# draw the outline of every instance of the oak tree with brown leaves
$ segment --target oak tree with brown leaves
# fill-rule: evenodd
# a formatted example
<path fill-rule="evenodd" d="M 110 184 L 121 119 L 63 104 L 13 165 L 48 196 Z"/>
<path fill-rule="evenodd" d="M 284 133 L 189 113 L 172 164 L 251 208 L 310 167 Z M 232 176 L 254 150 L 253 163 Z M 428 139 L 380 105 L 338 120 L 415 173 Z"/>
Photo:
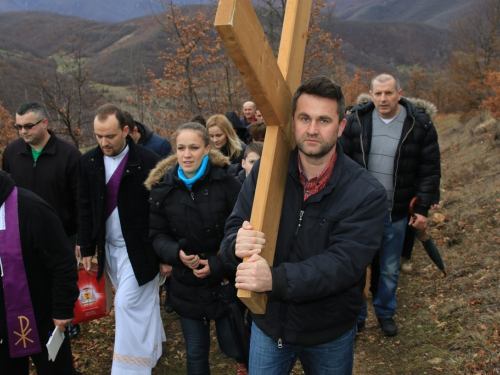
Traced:
<path fill-rule="evenodd" d="M 452 36 L 455 43 L 455 48 L 450 60 L 450 71 L 451 77 L 456 83 L 460 95 L 456 98 L 460 103 L 461 110 L 465 113 L 474 113 L 479 107 L 487 92 L 485 85 L 486 78 L 489 71 L 497 70 L 500 64 L 500 0 L 474 0 L 468 12 L 464 12 L 462 16 L 457 19 L 452 26 Z"/>
<path fill-rule="evenodd" d="M 500 106 L 498 105 L 500 97 L 500 71 L 490 71 L 486 73 L 485 81 L 490 93 L 482 102 L 480 107 L 489 109 L 492 116 L 497 119 L 500 119 Z"/>
<path fill-rule="evenodd" d="M 171 43 L 170 49 L 162 54 L 162 58 L 165 62 L 164 71 L 162 77 L 155 77 L 151 70 L 149 73 L 155 88 L 150 92 L 143 91 L 142 98 L 146 105 L 152 106 L 157 126 L 161 126 L 166 122 L 177 121 L 176 125 L 198 113 L 213 114 L 235 109 L 247 92 L 239 75 L 224 49 L 218 36 L 213 27 L 214 7 L 207 8 L 208 12 L 204 13 L 200 11 L 193 15 L 184 14 L 179 8 L 170 2 L 165 4 L 164 20 L 159 20 L 168 36 Z"/>
<path fill-rule="evenodd" d="M 12 141 L 18 138 L 18 134 L 14 127 L 14 121 L 12 117 L 7 110 L 3 107 L 0 101 L 0 166 L 2 161 L 3 152 L 7 145 Z"/>

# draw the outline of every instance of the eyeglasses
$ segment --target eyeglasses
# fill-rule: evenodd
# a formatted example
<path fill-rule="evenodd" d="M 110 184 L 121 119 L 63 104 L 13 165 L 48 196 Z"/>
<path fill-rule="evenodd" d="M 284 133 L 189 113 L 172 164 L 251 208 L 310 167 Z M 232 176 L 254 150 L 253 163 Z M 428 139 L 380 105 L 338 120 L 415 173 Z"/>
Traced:
<path fill-rule="evenodd" d="M 14 126 L 16 130 L 20 130 L 24 128 L 24 129 L 29 130 L 30 130 L 35 126 L 37 125 L 45 119 L 43 118 L 37 122 L 33 124 L 30 123 L 22 125 L 20 124 L 14 124 Z"/>

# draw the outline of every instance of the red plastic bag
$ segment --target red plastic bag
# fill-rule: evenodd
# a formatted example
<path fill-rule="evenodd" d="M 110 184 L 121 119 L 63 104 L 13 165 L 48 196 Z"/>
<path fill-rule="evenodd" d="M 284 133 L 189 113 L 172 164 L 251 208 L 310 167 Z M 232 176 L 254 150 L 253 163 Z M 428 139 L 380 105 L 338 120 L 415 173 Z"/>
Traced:
<path fill-rule="evenodd" d="M 92 275 L 88 273 L 81 267 L 78 271 L 79 278 L 77 284 L 79 288 L 80 292 L 79 298 L 75 304 L 73 324 L 78 324 L 101 318 L 109 315 L 112 303 L 112 292 L 110 279 L 105 271 L 104 276 L 98 282 L 96 277 L 98 269 L 98 265 L 96 263 L 92 263 Z"/>

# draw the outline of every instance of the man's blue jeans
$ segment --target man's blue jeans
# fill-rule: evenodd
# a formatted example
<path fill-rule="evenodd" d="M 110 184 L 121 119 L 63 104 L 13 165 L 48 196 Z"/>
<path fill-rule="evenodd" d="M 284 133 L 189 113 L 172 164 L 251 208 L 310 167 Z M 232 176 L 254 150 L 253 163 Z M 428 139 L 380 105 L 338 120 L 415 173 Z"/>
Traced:
<path fill-rule="evenodd" d="M 209 360 L 210 338 L 210 320 L 207 325 L 201 320 L 191 319 L 179 316 L 185 341 L 187 366 L 187 375 L 206 375 L 210 374 Z M 215 320 L 216 330 L 219 347 L 226 356 L 230 358 L 239 358 L 240 355 L 233 338 L 229 320 L 227 316 Z"/>
<path fill-rule="evenodd" d="M 287 344 L 283 344 L 283 348 L 278 348 L 278 344 L 258 328 L 255 324 L 252 324 L 249 366 L 249 374 L 254 375 L 278 375 L 289 374 L 293 368 L 297 359 L 300 359 L 301 364 L 305 374 L 318 375 L 351 375 L 353 370 L 354 344 L 354 339 L 356 331 L 356 326 L 344 335 L 339 338 L 327 343 L 310 347 Z"/>
<path fill-rule="evenodd" d="M 383 239 L 379 251 L 380 275 L 377 294 L 374 298 L 373 304 L 377 318 L 392 318 L 396 311 L 396 292 L 398 284 L 399 274 L 399 266 L 408 218 L 405 218 L 396 222 L 390 222 L 390 211 L 386 216 Z M 364 321 L 367 316 L 366 300 L 363 300 L 364 305 L 363 310 L 357 321 Z"/>

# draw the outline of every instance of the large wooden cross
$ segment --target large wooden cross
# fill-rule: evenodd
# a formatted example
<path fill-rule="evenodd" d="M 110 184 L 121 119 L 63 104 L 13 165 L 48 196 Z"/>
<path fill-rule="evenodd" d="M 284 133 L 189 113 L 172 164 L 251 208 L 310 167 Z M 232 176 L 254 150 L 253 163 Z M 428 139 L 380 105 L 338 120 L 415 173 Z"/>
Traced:
<path fill-rule="evenodd" d="M 278 59 L 276 60 L 250 0 L 220 0 L 215 21 L 215 25 L 227 49 L 258 107 L 265 119 L 267 128 L 254 202 L 250 221 L 254 229 L 264 232 L 266 236 L 266 249 L 260 254 L 265 258 L 269 265 L 273 264 L 276 243 L 280 219 L 290 151 L 295 147 L 295 142 L 291 129 L 291 116 L 292 94 L 300 84 L 302 74 L 312 0 L 288 0 L 286 8 Z M 267 294 L 238 290 L 238 296 L 253 313 L 262 314 L 266 311 Z"/>

